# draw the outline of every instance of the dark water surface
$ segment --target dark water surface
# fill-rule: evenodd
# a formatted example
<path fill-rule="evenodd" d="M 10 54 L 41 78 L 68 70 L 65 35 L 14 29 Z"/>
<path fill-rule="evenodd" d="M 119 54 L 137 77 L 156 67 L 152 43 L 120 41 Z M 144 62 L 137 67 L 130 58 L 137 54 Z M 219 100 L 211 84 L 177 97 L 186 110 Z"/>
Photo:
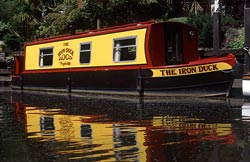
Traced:
<path fill-rule="evenodd" d="M 250 106 L 241 99 L 227 99 L 172 98 L 150 99 L 146 98 L 142 101 L 134 97 L 128 98 L 108 98 L 105 96 L 91 96 L 61 95 L 32 92 L 26 92 L 22 93 L 13 91 L 7 88 L 0 88 L 0 162 L 60 162 L 75 161 L 88 162 L 105 161 L 110 162 L 114 161 L 133 162 L 250 162 L 250 111 Z"/>

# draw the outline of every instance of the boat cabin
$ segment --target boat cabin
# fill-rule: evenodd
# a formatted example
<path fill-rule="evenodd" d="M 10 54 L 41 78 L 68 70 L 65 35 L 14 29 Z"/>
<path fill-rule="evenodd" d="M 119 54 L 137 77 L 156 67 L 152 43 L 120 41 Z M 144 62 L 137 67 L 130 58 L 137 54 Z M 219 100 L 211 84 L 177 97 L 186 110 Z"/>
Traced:
<path fill-rule="evenodd" d="M 55 69 L 59 70 L 71 68 L 109 67 L 132 66 L 163 66 L 170 65 L 187 64 L 191 61 L 200 60 L 197 44 L 198 40 L 198 33 L 196 29 L 186 24 L 175 22 L 163 22 L 161 23 L 150 22 L 146 23 L 140 23 L 99 30 L 80 33 L 77 33 L 73 35 L 67 35 L 56 37 L 42 39 L 29 43 L 25 45 L 25 63 L 24 72 L 28 72 L 34 70 L 50 70 Z"/>

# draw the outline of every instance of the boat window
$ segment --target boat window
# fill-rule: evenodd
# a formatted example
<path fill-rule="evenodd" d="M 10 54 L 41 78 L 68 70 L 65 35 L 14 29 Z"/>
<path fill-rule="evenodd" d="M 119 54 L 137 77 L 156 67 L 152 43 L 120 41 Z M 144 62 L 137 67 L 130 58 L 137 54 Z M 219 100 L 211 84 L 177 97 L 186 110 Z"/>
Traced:
<path fill-rule="evenodd" d="M 137 46 L 137 38 L 135 37 L 128 37 L 130 38 L 114 39 L 113 48 L 113 58 L 114 62 L 127 61 L 135 60 L 136 56 Z"/>
<path fill-rule="evenodd" d="M 48 66 L 52 65 L 53 61 L 53 48 L 42 48 L 44 49 L 40 49 L 39 61 L 39 65 L 42 66 Z"/>
<path fill-rule="evenodd" d="M 80 63 L 88 63 L 90 62 L 91 48 L 91 43 L 81 43 L 80 46 Z"/>

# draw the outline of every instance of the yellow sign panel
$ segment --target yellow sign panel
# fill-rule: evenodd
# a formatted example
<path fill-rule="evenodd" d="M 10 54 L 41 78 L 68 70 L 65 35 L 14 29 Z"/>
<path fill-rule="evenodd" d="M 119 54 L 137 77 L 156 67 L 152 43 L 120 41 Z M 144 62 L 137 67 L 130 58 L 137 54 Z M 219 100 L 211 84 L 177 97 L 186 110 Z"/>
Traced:
<path fill-rule="evenodd" d="M 173 68 L 157 69 L 151 69 L 152 73 L 153 71 L 153 76 L 151 77 L 163 77 L 178 76 L 189 75 L 205 73 L 218 71 L 227 70 L 231 70 L 232 68 L 232 66 L 224 62 L 218 62 L 220 63 L 206 64 L 195 66 L 189 66 L 177 68 Z"/>

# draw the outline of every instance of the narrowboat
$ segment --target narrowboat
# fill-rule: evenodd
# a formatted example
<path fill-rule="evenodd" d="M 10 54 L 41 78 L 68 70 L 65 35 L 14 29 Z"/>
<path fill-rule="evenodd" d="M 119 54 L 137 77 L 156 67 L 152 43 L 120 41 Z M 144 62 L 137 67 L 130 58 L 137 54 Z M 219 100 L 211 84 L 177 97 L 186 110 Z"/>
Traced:
<path fill-rule="evenodd" d="M 64 35 L 40 39 L 25 44 L 24 55 L 15 57 L 15 67 L 12 79 L 12 87 L 16 89 L 27 90 L 37 90 L 85 93 L 104 94 L 132 95 L 165 96 L 194 96 L 198 97 L 209 96 L 225 96 L 229 94 L 233 79 L 232 77 L 236 60 L 234 55 L 230 53 L 223 56 L 213 56 L 204 58 L 198 51 L 198 30 L 191 26 L 183 23 L 169 21 L 159 22 L 153 21 L 142 22 L 118 26 L 83 32 L 73 33 Z"/>

